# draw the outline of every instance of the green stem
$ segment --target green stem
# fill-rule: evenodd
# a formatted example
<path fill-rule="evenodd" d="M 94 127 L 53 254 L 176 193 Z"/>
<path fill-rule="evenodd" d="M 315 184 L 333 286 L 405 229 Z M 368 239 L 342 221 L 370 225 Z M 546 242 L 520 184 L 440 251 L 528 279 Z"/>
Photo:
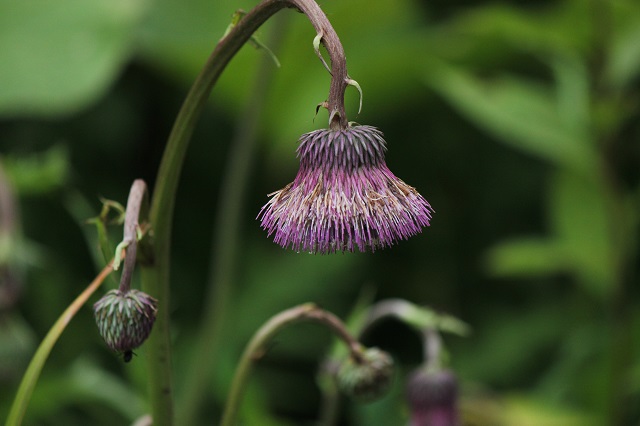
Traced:
<path fill-rule="evenodd" d="M 19 426 L 23 419 L 37 381 L 47 359 L 53 347 L 68 324 L 78 311 L 86 302 L 93 293 L 98 289 L 105 279 L 112 271 L 112 265 L 110 262 L 89 285 L 69 306 L 58 319 L 47 334 L 38 348 L 31 361 L 24 375 L 11 408 L 10 412 L 5 424 L 7 426 Z"/>
<path fill-rule="evenodd" d="M 325 381 L 321 389 L 322 391 L 322 397 L 320 413 L 318 424 L 320 426 L 334 426 L 337 422 L 338 416 L 340 412 L 340 408 L 341 396 L 337 382 L 333 375 L 326 373 L 321 373 L 326 375 Z"/>
<path fill-rule="evenodd" d="M 248 187 L 250 172 L 254 157 L 257 135 L 259 129 L 268 88 L 275 69 L 272 58 L 265 55 L 258 70 L 252 92 L 252 100 L 238 121 L 236 137 L 232 142 L 221 185 L 221 194 L 217 204 L 216 222 L 212 239 L 212 253 L 208 294 L 205 300 L 202 323 L 195 338 L 196 348 L 192 360 L 189 364 L 178 407 L 177 419 L 179 424 L 196 424 L 197 413 L 206 395 L 205 390 L 211 379 L 211 374 L 221 347 L 220 343 L 230 307 L 239 251 L 238 246 L 241 231 L 243 203 Z M 267 44 L 275 48 L 282 40 L 284 21 L 279 19 Z"/>
<path fill-rule="evenodd" d="M 332 77 L 328 102 L 330 113 L 330 127 L 335 128 L 348 127 L 344 110 L 344 94 L 348 79 L 344 51 L 335 32 L 319 6 L 312 0 L 264 0 L 240 20 L 219 42 L 190 90 L 179 112 L 169 137 L 157 176 L 150 212 L 150 222 L 154 231 L 154 262 L 142 267 L 141 272 L 143 290 L 158 300 L 158 314 L 153 331 L 148 341 L 149 355 L 148 365 L 151 406 L 154 425 L 173 425 L 173 403 L 171 377 L 171 361 L 169 331 L 169 303 L 170 297 L 169 274 L 171 231 L 177 186 L 186 151 L 197 121 L 205 106 L 213 86 L 231 59 L 261 25 L 275 13 L 285 7 L 296 8 L 307 16 L 318 33 L 322 35 L 322 42 L 328 51 L 332 64 Z"/>
<path fill-rule="evenodd" d="M 152 414 L 155 426 L 173 425 L 173 405 L 171 371 L 169 305 L 170 297 L 169 275 L 171 232 L 178 180 L 188 145 L 198 119 L 204 108 L 213 86 L 228 63 L 235 54 L 264 20 L 284 6 L 280 2 L 271 1 L 264 7 L 254 9 L 218 44 L 191 88 L 177 117 L 167 143 L 156 181 L 150 212 L 150 220 L 154 234 L 154 258 L 152 264 L 141 266 L 141 276 L 143 290 L 158 300 L 158 314 L 153 331 L 147 343 L 149 358 L 149 386 Z"/>
<path fill-rule="evenodd" d="M 289 325 L 304 321 L 313 321 L 327 326 L 341 339 L 347 344 L 351 355 L 354 359 L 364 362 L 362 358 L 363 348 L 349 333 L 343 323 L 334 315 L 317 307 L 313 304 L 309 303 L 291 308 L 274 316 L 259 329 L 248 344 L 241 358 L 234 376 L 230 392 L 220 426 L 234 426 L 240 407 L 241 398 L 252 369 L 255 362 L 264 355 L 268 344 L 275 335 Z"/>

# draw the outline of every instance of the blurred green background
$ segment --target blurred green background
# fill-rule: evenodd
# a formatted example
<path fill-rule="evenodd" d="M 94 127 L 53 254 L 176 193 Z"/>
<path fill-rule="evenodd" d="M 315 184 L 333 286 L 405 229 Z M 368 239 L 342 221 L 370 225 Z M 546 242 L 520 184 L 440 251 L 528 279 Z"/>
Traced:
<path fill-rule="evenodd" d="M 640 217 L 640 3 L 634 0 L 499 1 L 327 0 L 320 2 L 345 46 L 350 74 L 364 90 L 364 107 L 357 117 L 358 91 L 347 90 L 348 119 L 378 127 L 387 135 L 389 168 L 428 199 L 436 211 L 431 227 L 419 235 L 375 254 L 306 255 L 284 250 L 270 241 L 254 219 L 270 193 L 294 179 L 298 164 L 294 153 L 299 135 L 326 125 L 326 111 L 314 118 L 315 106 L 328 96 L 329 76 L 312 51 L 313 29 L 304 16 L 286 9 L 260 29 L 256 36 L 272 48 L 283 66 L 276 68 L 264 52 L 245 45 L 220 79 L 194 136 L 180 183 L 173 236 L 172 309 L 176 398 L 179 405 L 211 285 L 212 256 L 237 250 L 238 259 L 232 266 L 233 298 L 197 424 L 216 423 L 238 356 L 254 331 L 271 315 L 310 300 L 345 318 L 364 289 L 375 290 L 375 299 L 402 298 L 451 313 L 473 327 L 467 338 L 444 336 L 452 367 L 458 374 L 462 389 L 460 405 L 465 425 L 640 425 L 639 221 Z M 188 88 L 238 8 L 249 10 L 256 2 L 245 0 L 0 0 L 0 163 L 15 199 L 16 215 L 0 208 L 0 418 L 5 418 L 21 377 L 35 349 L 57 317 L 100 269 L 94 229 L 84 222 L 101 211 L 101 197 L 124 203 L 132 180 L 142 177 L 152 188 L 166 138 Z M 32 425 L 128 425 L 147 411 L 143 346 L 129 365 L 107 350 L 98 333 L 88 306 L 78 314 L 55 347 L 39 381 L 24 424 Z M 314 378 L 318 364 L 332 342 L 328 332 L 315 325 L 302 325 L 283 333 L 258 366 L 242 412 L 246 425 L 312 425 L 317 418 L 321 396 Z M 400 369 L 393 394 L 371 405 L 345 403 L 340 418 L 343 425 L 403 425 L 409 418 L 402 391 L 404 375 L 421 361 L 421 343 L 407 327 L 392 321 L 379 326 L 365 341 L 392 352 Z M 242 198 L 238 237 L 228 241 L 212 238 L 226 199 L 222 181 L 237 136 L 258 123 L 247 180 L 226 182 L 226 191 Z M 114 244 L 122 232 L 113 228 Z M 112 280 L 99 293 L 116 285 Z"/>

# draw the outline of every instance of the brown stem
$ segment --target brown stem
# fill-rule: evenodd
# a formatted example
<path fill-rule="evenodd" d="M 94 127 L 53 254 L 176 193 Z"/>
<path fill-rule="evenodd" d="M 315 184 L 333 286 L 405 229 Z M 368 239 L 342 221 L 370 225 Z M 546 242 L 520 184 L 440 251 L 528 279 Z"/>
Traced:
<path fill-rule="evenodd" d="M 342 321 L 332 313 L 318 308 L 308 311 L 305 315 L 306 319 L 321 323 L 329 327 L 349 348 L 350 355 L 356 363 L 361 364 L 365 362 L 363 355 L 363 346 L 351 335 Z"/>
<path fill-rule="evenodd" d="M 290 0 L 301 12 L 305 14 L 311 22 L 317 33 L 322 35 L 321 41 L 327 50 L 331 61 L 331 74 L 332 76 L 327 106 L 330 116 L 330 120 L 329 125 L 332 130 L 345 129 L 348 125 L 344 104 L 344 97 L 348 78 L 345 53 L 342 45 L 337 34 L 328 20 L 326 16 L 315 1 L 303 0 Z"/>
<path fill-rule="evenodd" d="M 220 44 L 239 42 L 238 48 L 249 38 L 254 31 L 274 13 L 285 7 L 298 9 L 302 13 L 306 15 L 318 34 L 322 34 L 321 41 L 327 50 L 331 63 L 331 80 L 327 106 L 329 113 L 329 127 L 334 130 L 347 128 L 348 124 L 344 104 L 344 98 L 348 77 L 344 50 L 337 34 L 326 16 L 317 3 L 312 0 L 265 0 L 251 11 L 221 40 Z"/>
<path fill-rule="evenodd" d="M 237 424 L 236 419 L 240 405 L 241 397 L 255 362 L 264 355 L 265 349 L 274 336 L 283 329 L 292 324 L 304 321 L 312 321 L 327 326 L 342 339 L 349 348 L 351 357 L 358 362 L 364 362 L 362 355 L 363 349 L 356 339 L 350 335 L 342 321 L 331 313 L 323 310 L 310 303 L 291 308 L 276 315 L 266 322 L 255 334 L 245 349 L 236 370 L 221 422 L 221 426 L 232 426 Z"/>
<path fill-rule="evenodd" d="M 129 195 L 126 208 L 124 228 L 123 242 L 128 243 L 124 263 L 119 289 L 121 292 L 125 293 L 129 291 L 131 286 L 131 281 L 136 261 L 137 249 L 137 233 L 140 213 L 147 189 L 146 183 L 140 179 L 136 179 L 132 185 Z"/>

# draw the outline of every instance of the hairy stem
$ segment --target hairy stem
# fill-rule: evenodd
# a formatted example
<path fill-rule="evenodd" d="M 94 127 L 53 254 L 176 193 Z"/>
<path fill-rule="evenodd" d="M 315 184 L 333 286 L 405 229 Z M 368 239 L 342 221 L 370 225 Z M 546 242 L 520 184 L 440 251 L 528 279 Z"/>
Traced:
<path fill-rule="evenodd" d="M 241 397 L 255 362 L 264 355 L 267 345 L 276 334 L 286 327 L 297 322 L 308 321 L 316 322 L 326 326 L 338 336 L 348 346 L 351 356 L 357 361 L 363 361 L 363 349 L 357 340 L 351 336 L 342 322 L 334 315 L 317 307 L 313 304 L 303 304 L 279 313 L 266 322 L 256 333 L 247 346 L 241 358 L 236 371 L 220 426 L 234 426 L 240 407 Z"/>

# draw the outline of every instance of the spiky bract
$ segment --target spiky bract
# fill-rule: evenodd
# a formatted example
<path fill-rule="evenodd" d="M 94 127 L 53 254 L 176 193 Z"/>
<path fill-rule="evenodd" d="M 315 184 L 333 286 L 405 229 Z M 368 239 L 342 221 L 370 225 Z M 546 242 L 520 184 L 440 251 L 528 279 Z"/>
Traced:
<path fill-rule="evenodd" d="M 141 291 L 133 289 L 125 292 L 116 289 L 109 292 L 94 304 L 94 316 L 101 335 L 107 345 L 113 350 L 120 353 L 126 353 L 140 346 L 148 337 L 152 329 L 156 317 L 157 307 L 157 300 Z"/>
<path fill-rule="evenodd" d="M 258 215 L 262 225 L 279 245 L 299 251 L 318 253 L 332 253 L 338 251 L 365 251 L 390 246 L 397 241 L 421 232 L 422 227 L 428 226 L 433 210 L 428 202 L 413 188 L 394 175 L 386 166 L 384 156 L 386 145 L 382 132 L 371 126 L 354 126 L 341 130 L 319 130 L 302 135 L 297 152 L 300 162 L 299 171 L 294 181 L 282 189 L 271 194 L 271 198 Z"/>

